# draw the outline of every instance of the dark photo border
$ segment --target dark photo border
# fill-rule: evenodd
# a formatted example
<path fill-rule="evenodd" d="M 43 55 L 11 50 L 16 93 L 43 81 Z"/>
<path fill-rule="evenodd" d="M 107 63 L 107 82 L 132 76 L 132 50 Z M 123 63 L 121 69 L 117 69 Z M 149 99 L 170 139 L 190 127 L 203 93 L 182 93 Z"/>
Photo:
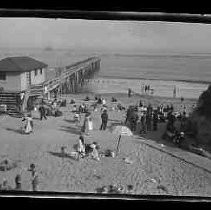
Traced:
<path fill-rule="evenodd" d="M 30 8 L 25 5 L 25 7 L 13 8 L 10 7 L 0 6 L 0 17 L 31 17 L 50 18 L 77 19 L 100 20 L 145 21 L 158 21 L 179 22 L 196 23 L 211 24 L 211 12 L 205 9 L 192 9 L 188 10 L 183 8 L 183 10 L 161 8 L 157 7 L 153 9 L 148 7 L 137 10 L 137 8 L 135 9 L 129 8 L 129 11 L 123 8 L 116 6 L 106 7 L 96 9 L 92 7 L 80 8 L 76 9 L 75 7 L 63 9 L 65 8 L 65 6 L 49 7 L 45 7 Z M 20 199 L 20 201 L 27 199 L 27 204 L 33 204 L 32 200 L 36 202 L 36 200 L 42 198 L 50 201 L 53 199 L 60 200 L 73 199 L 78 204 L 81 198 L 83 201 L 92 200 L 96 200 L 98 206 L 101 202 L 101 206 L 105 200 L 119 201 L 124 205 L 124 201 L 137 201 L 156 207 L 158 203 L 162 202 L 172 204 L 172 205 L 184 203 L 196 205 L 196 203 L 210 203 L 211 197 L 180 196 L 155 196 L 133 195 L 116 195 L 112 194 L 108 195 L 104 195 L 87 193 L 74 193 L 70 192 L 66 193 L 50 192 L 40 192 L 36 193 L 28 192 L 16 192 L 12 191 L 8 192 L 0 192 L 0 199 L 5 198 L 7 203 L 12 198 Z M 154 201 L 154 206 L 150 203 Z M 69 208 L 73 208 L 70 205 Z"/>

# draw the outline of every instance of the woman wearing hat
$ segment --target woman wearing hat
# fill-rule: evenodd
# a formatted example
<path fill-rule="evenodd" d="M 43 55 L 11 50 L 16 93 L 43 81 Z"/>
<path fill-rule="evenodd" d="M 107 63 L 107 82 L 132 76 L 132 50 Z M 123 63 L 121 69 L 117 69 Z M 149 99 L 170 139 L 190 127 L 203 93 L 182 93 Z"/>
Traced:
<path fill-rule="evenodd" d="M 24 127 L 24 130 L 23 130 L 25 134 L 29 134 L 33 132 L 33 120 L 31 116 L 31 114 L 27 114 L 22 120 L 23 121 L 27 122 L 26 123 Z"/>

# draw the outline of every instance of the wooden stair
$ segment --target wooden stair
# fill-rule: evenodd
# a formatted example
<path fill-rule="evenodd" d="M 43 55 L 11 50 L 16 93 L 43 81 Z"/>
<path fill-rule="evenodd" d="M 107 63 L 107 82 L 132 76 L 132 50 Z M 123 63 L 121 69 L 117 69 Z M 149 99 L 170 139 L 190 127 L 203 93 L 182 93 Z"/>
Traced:
<path fill-rule="evenodd" d="M 7 111 L 6 111 L 7 113 L 12 115 L 15 114 L 15 115 L 19 113 L 18 103 L 18 99 L 16 98 L 20 97 L 20 92 L 7 92 L 3 91 L 5 92 L 0 92 L 0 105 L 6 105 L 7 107 Z"/>

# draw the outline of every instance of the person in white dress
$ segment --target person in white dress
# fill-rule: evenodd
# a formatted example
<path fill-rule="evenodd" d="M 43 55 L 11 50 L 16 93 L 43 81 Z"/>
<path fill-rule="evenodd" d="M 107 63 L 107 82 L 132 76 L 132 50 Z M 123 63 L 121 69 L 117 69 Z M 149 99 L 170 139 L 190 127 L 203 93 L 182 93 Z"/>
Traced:
<path fill-rule="evenodd" d="M 31 116 L 31 114 L 28 114 L 27 116 L 22 119 L 22 121 L 25 121 L 26 125 L 25 123 L 24 129 L 25 130 L 23 130 L 25 134 L 29 134 L 33 132 L 33 120 Z"/>
<path fill-rule="evenodd" d="M 91 131 L 93 130 L 93 122 L 90 114 L 88 117 L 88 130 Z"/>

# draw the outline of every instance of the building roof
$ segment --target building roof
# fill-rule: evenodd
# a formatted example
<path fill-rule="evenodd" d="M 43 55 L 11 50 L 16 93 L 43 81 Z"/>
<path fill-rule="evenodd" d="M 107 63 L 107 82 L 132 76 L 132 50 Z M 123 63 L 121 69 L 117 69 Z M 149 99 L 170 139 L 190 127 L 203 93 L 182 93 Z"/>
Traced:
<path fill-rule="evenodd" d="M 44 63 L 29 57 L 8 57 L 1 60 L 0 61 L 0 73 L 1 71 L 6 72 L 24 72 L 31 71 L 33 70 L 47 67 L 47 64 Z"/>

